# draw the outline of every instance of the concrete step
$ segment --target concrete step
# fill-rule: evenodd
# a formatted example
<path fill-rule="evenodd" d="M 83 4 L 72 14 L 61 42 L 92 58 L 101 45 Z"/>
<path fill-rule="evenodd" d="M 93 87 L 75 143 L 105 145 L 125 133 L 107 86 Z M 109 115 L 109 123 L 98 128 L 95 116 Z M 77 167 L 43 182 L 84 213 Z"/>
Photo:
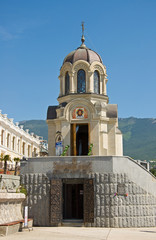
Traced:
<path fill-rule="evenodd" d="M 62 222 L 61 226 L 68 227 L 84 227 L 84 221 L 80 219 L 64 219 Z"/>

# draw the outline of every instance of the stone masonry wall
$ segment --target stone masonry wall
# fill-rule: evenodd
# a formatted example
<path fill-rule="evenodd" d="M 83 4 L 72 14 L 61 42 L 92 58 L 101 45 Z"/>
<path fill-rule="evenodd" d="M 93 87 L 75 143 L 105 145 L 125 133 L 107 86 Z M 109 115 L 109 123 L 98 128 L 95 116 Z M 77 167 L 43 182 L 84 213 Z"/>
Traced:
<path fill-rule="evenodd" d="M 50 182 L 46 175 L 47 174 L 42 174 L 38 173 L 40 174 L 31 174 L 21 175 L 21 184 L 24 185 L 27 190 L 28 194 L 28 195 L 25 202 L 25 206 L 28 206 L 29 217 L 34 219 L 34 225 L 39 226 L 49 226 L 49 219 L 50 199 Z"/>
<path fill-rule="evenodd" d="M 156 198 L 147 192 L 136 184 L 129 180 L 126 174 L 122 174 L 106 173 L 102 174 L 96 173 L 91 173 L 86 177 L 94 179 L 94 223 L 86 223 L 85 226 L 92 227 L 151 227 L 156 226 Z M 29 217 L 32 217 L 34 220 L 34 225 L 43 226 L 49 226 L 50 200 L 50 181 L 46 174 L 26 174 L 21 176 L 21 184 L 24 184 L 29 193 L 25 204 L 29 206 Z"/>
<path fill-rule="evenodd" d="M 126 174 L 114 174 L 112 173 L 100 174 L 91 174 L 91 177 L 95 180 L 94 184 L 95 196 L 94 223 L 90 224 L 86 224 L 86 226 L 103 227 L 151 227 L 156 226 L 156 198 L 149 194 L 141 188 L 134 183 L 129 180 Z"/>

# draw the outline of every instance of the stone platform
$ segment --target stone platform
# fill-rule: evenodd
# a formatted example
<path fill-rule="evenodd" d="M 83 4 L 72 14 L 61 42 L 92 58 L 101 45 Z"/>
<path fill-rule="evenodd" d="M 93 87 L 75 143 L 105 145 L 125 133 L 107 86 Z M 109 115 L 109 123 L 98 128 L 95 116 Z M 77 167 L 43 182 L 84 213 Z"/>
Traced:
<path fill-rule="evenodd" d="M 63 221 L 62 198 L 63 198 L 62 187 L 63 182 L 75 183 L 80 180 L 84 187 L 84 215 L 83 224 L 87 227 L 113 227 L 117 228 L 130 227 L 152 227 L 156 226 L 156 178 L 143 167 L 133 160 L 128 157 L 123 157 L 113 156 L 107 157 L 95 156 L 87 157 L 57 157 L 35 158 L 30 159 L 22 163 L 21 168 L 21 183 L 24 184 L 28 191 L 27 205 L 29 206 L 29 214 L 34 220 L 34 224 L 38 226 L 51 226 L 54 224 L 60 226 Z M 86 200 L 89 195 L 85 187 L 86 181 L 91 181 L 93 184 L 93 188 L 91 185 L 91 193 L 93 197 L 87 202 Z M 91 204 L 93 208 L 92 212 L 86 212 L 87 204 Z M 59 195 L 54 205 L 54 197 L 53 192 Z M 90 217 L 86 217 L 87 213 Z M 59 183 L 54 185 L 54 182 Z M 57 206 L 57 213 L 56 210 L 56 204 Z"/>

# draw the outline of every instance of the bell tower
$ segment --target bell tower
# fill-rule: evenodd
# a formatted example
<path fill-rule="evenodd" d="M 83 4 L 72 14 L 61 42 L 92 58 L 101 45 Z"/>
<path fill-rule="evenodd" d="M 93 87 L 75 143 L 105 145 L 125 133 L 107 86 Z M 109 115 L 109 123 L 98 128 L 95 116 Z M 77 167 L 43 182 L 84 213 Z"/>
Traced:
<path fill-rule="evenodd" d="M 106 85 L 108 80 L 107 78 L 106 69 L 99 54 L 85 46 L 84 28 L 84 24 L 82 24 L 82 32 L 81 45 L 75 50 L 71 52 L 65 57 L 60 70 L 60 74 L 59 78 L 60 82 L 60 93 L 58 99 L 58 106 L 49 106 L 47 114 L 49 155 L 51 156 L 60 155 L 64 148 L 68 145 L 69 147 L 67 154 L 70 155 L 76 155 L 80 156 L 84 155 L 88 155 L 90 146 L 92 146 L 91 154 L 101 156 L 115 155 L 122 156 L 123 154 L 122 134 L 118 128 L 118 123 L 117 104 L 109 104 L 109 99 L 107 95 Z M 58 133 L 60 137 L 60 150 L 56 151 L 59 145 L 57 141 Z"/>

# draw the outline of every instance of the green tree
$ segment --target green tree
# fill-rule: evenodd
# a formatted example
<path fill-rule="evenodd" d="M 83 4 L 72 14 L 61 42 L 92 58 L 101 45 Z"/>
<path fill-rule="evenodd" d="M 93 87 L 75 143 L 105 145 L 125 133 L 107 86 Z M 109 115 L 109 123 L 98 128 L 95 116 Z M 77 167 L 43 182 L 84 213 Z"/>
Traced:
<path fill-rule="evenodd" d="M 153 169 L 150 169 L 150 171 L 156 178 L 156 169 L 155 168 L 151 168 Z"/>
<path fill-rule="evenodd" d="M 7 172 L 7 162 L 10 161 L 11 161 L 11 159 L 9 155 L 5 155 L 1 154 L 0 161 L 4 162 L 4 174 L 8 173 Z"/>

